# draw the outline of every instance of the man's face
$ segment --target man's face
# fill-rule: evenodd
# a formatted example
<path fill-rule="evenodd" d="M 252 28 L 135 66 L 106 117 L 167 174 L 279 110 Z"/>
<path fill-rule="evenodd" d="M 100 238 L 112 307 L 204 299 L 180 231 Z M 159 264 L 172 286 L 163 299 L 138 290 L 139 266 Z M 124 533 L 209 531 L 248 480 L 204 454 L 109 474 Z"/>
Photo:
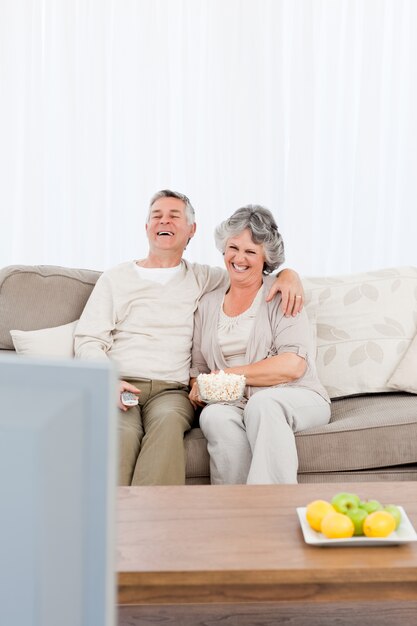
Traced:
<path fill-rule="evenodd" d="M 146 230 L 151 250 L 169 250 L 176 251 L 182 254 L 190 238 L 194 236 L 195 230 L 195 224 L 188 224 L 185 213 L 185 206 L 183 201 L 177 198 L 169 197 L 163 197 L 155 201 L 151 208 L 149 221 L 146 225 Z"/>

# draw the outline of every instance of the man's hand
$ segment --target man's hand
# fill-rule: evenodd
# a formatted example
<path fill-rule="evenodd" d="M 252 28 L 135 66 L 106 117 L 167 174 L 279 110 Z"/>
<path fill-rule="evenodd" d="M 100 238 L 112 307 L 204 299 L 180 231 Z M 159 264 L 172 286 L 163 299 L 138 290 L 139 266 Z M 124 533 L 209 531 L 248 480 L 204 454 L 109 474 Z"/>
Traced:
<path fill-rule="evenodd" d="M 267 296 L 267 301 L 271 301 L 277 292 L 281 292 L 282 300 L 281 307 L 286 317 L 295 316 L 302 310 L 304 303 L 304 292 L 302 284 L 298 274 L 294 270 L 288 269 L 283 269 L 277 276 Z"/>
<path fill-rule="evenodd" d="M 121 396 L 122 392 L 127 391 L 131 392 L 135 394 L 140 394 L 141 392 L 140 390 L 133 385 L 125 381 L 121 380 L 119 382 L 118 397 L 118 401 L 117 405 L 120 410 L 127 411 L 127 410 L 132 407 L 126 407 L 121 401 Z"/>

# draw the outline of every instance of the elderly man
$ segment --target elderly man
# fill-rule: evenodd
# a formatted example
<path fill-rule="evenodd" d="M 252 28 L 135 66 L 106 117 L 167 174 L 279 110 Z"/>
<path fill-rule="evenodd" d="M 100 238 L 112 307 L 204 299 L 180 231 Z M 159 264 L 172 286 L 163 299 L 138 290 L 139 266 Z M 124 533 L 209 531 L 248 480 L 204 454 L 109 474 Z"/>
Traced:
<path fill-rule="evenodd" d="M 193 330 L 193 316 L 201 295 L 229 281 L 223 269 L 188 262 L 182 258 L 183 252 L 196 230 L 193 207 L 185 195 L 168 190 L 164 190 L 155 194 L 151 200 L 146 226 L 149 248 L 148 255 L 140 260 L 125 262 L 103 273 L 100 277 L 86 305 L 75 332 L 75 357 L 86 359 L 111 359 L 119 373 L 119 484 L 124 485 L 161 485 L 185 483 L 185 454 L 183 441 L 184 433 L 191 428 L 195 412 L 188 398 L 189 371 Z M 297 273 L 287 269 L 279 274 L 268 297 L 272 298 L 279 290 L 282 294 L 283 306 L 286 314 L 296 314 L 302 306 L 302 287 Z M 121 402 L 121 394 L 124 390 L 138 394 L 139 404 L 128 408 Z"/>

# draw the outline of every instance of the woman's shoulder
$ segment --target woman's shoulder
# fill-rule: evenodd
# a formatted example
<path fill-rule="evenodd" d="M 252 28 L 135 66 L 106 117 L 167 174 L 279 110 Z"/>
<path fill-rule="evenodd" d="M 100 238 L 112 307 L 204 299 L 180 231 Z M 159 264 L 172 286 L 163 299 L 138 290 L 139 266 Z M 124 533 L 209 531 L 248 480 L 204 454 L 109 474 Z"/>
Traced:
<path fill-rule="evenodd" d="M 281 309 L 281 302 L 282 298 L 281 296 L 281 292 L 277 292 L 275 296 L 268 302 L 266 302 L 266 298 L 277 277 L 275 274 L 273 275 L 270 274 L 263 277 L 263 288 L 264 286 L 263 295 L 263 299 L 266 305 L 270 312 L 270 313 L 274 312 L 278 313 Z"/>
<path fill-rule="evenodd" d="M 225 293 L 225 287 L 221 286 L 209 292 L 204 294 L 201 298 L 197 307 L 201 310 L 206 310 L 216 306 L 220 304 Z"/>
<path fill-rule="evenodd" d="M 263 281 L 264 289 L 268 289 L 268 291 L 273 284 L 277 276 L 275 275 L 277 274 L 268 274 L 263 276 Z"/>

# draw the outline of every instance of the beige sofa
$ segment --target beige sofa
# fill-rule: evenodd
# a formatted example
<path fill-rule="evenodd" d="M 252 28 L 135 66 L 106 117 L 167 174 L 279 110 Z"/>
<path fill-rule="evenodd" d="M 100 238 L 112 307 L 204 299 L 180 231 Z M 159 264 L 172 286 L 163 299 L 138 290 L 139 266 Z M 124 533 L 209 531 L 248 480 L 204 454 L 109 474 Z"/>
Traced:
<path fill-rule="evenodd" d="M 417 338 L 413 342 L 417 326 L 417 268 L 394 268 L 350 276 L 305 278 L 306 307 L 317 342 L 317 365 L 320 377 L 332 397 L 332 417 L 328 425 L 295 434 L 299 458 L 299 482 L 314 482 L 384 480 L 417 480 L 417 387 L 417 368 L 409 369 L 417 356 Z M 0 269 L 0 352 L 14 351 L 14 344 L 9 330 L 22 330 L 13 338 L 20 353 L 36 352 L 51 335 L 49 330 L 39 334 L 31 331 L 55 328 L 52 343 L 57 347 L 64 328 L 67 343 L 74 326 L 68 324 L 78 319 L 100 273 L 95 271 L 49 266 L 15 266 Z M 205 441 L 197 422 L 185 438 L 187 461 L 187 484 L 209 483 L 209 460 Z"/>

